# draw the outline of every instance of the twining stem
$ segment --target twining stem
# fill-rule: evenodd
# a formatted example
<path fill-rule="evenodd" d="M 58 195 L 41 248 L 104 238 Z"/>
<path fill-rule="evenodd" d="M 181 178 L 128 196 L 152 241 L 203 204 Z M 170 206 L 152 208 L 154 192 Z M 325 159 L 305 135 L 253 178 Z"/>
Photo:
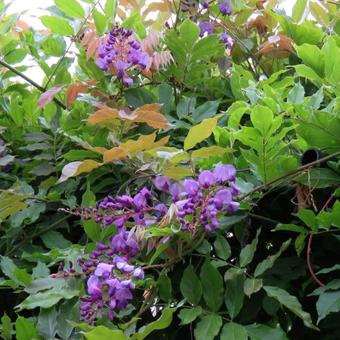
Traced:
<path fill-rule="evenodd" d="M 30 84 L 39 90 L 40 92 L 44 93 L 46 92 L 45 88 L 44 88 L 34 81 L 21 72 L 16 69 L 4 61 L 2 60 L 0 60 L 0 64 L 23 79 Z M 60 101 L 56 98 L 53 98 L 53 101 L 62 108 L 65 109 L 66 109 L 66 105 L 65 105 Z"/>
<path fill-rule="evenodd" d="M 242 200 L 247 197 L 256 192 L 260 191 L 265 190 L 272 185 L 284 179 L 288 178 L 292 176 L 300 173 L 314 166 L 331 159 L 339 155 L 340 155 L 340 150 L 329 155 L 317 160 L 302 166 L 298 167 L 297 169 L 287 173 L 272 180 L 262 185 L 256 187 L 252 190 L 245 194 L 238 197 L 239 200 Z"/>
<path fill-rule="evenodd" d="M 33 233 L 26 238 L 6 253 L 6 256 L 8 256 L 14 253 L 19 249 L 25 245 L 26 243 L 43 234 L 50 230 L 54 229 L 56 226 L 71 217 L 71 215 L 66 215 L 54 223 L 53 223 L 46 228 L 36 232 L 37 233 Z"/>
<path fill-rule="evenodd" d="M 309 235 L 307 249 L 307 266 L 311 276 L 314 280 L 319 286 L 323 287 L 325 286 L 319 279 L 314 272 L 311 259 L 311 248 L 313 236 L 313 233 L 310 233 Z"/>

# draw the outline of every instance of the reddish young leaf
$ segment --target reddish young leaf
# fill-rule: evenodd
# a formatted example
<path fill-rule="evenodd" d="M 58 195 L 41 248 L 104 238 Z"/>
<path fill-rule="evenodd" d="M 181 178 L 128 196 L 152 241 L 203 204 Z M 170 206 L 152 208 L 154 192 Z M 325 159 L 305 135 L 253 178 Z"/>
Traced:
<path fill-rule="evenodd" d="M 78 83 L 76 84 L 72 84 L 68 86 L 66 97 L 67 107 L 69 108 L 74 102 L 80 93 L 86 93 L 88 90 L 88 85 L 80 84 L 82 83 Z"/>
<path fill-rule="evenodd" d="M 38 101 L 38 104 L 39 108 L 43 108 L 44 107 L 53 100 L 56 94 L 59 93 L 64 86 L 63 84 L 52 87 L 41 95 Z"/>

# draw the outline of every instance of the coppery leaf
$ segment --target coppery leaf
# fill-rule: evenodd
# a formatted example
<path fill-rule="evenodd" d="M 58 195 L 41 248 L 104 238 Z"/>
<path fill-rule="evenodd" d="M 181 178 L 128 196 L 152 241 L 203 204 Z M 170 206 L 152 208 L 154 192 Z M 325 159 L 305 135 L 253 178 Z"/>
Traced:
<path fill-rule="evenodd" d="M 38 101 L 38 104 L 39 108 L 43 108 L 44 107 L 53 100 L 56 94 L 59 93 L 64 86 L 63 84 L 52 87 L 41 95 Z"/>
<path fill-rule="evenodd" d="M 80 84 L 82 83 L 76 83 L 78 84 L 73 84 L 69 85 L 67 90 L 66 99 L 67 107 L 69 108 L 74 102 L 80 93 L 86 93 L 88 90 L 88 85 Z"/>

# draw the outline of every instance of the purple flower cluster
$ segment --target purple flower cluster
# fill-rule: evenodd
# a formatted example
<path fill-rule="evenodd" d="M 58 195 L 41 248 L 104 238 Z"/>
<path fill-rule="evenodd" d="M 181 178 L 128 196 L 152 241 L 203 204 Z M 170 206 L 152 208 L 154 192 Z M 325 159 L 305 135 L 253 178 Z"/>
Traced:
<path fill-rule="evenodd" d="M 168 206 L 158 201 L 149 189 L 143 188 L 133 196 L 125 195 L 109 196 L 98 202 L 96 208 L 84 208 L 79 210 L 78 214 L 88 219 L 93 219 L 104 226 L 115 225 L 117 229 L 116 234 L 110 238 L 108 244 L 98 243 L 93 251 L 85 257 L 78 259 L 78 264 L 87 278 L 87 295 L 81 298 L 81 318 L 91 324 L 96 318 L 106 315 L 112 320 L 115 316 L 116 312 L 124 309 L 133 298 L 133 292 L 138 281 L 144 278 L 143 268 L 132 265 L 141 250 L 136 235 L 136 228 L 146 228 L 150 225 L 160 222 L 169 211 Z M 200 229 L 210 233 L 219 226 L 218 216 L 227 213 L 233 213 L 238 210 L 240 204 L 233 199 L 238 193 L 238 189 L 235 184 L 236 169 L 231 165 L 218 165 L 211 171 L 205 170 L 200 173 L 197 179 L 186 179 L 181 182 L 175 182 L 164 176 L 159 176 L 154 179 L 154 185 L 157 190 L 168 193 L 172 201 L 171 208 L 175 207 L 178 223 L 182 231 L 194 233 Z M 64 271 L 64 276 L 81 275 L 71 266 L 69 271 Z"/>
<path fill-rule="evenodd" d="M 232 5 L 230 0 L 223 0 L 218 6 L 221 13 L 221 14 L 225 16 L 228 15 L 228 16 L 232 14 Z"/>
<path fill-rule="evenodd" d="M 213 171 L 206 170 L 200 173 L 198 180 L 192 179 L 186 179 L 181 184 L 177 183 L 171 184 L 171 181 L 167 177 L 161 176 L 155 179 L 154 184 L 158 190 L 167 191 L 171 194 L 173 202 L 177 209 L 177 216 L 181 225 L 181 230 L 195 232 L 201 226 L 208 232 L 215 230 L 219 225 L 217 217 L 219 213 L 233 213 L 237 211 L 239 207 L 239 203 L 233 200 L 238 193 L 238 189 L 234 182 L 236 174 L 236 169 L 231 165 L 217 165 Z"/>
<path fill-rule="evenodd" d="M 229 35 L 225 33 L 222 33 L 220 36 L 220 40 L 225 46 L 225 48 L 231 50 L 231 49 L 233 46 L 234 42 L 233 38 Z"/>
<path fill-rule="evenodd" d="M 113 66 L 118 78 L 123 80 L 124 83 L 128 86 L 132 85 L 133 80 L 127 73 L 127 71 L 135 67 L 143 69 L 150 65 L 151 61 L 150 57 L 146 52 L 142 51 L 140 43 L 134 39 L 132 30 L 116 26 L 116 27 L 111 30 L 108 38 L 105 43 L 101 44 L 98 49 L 98 53 L 96 63 L 102 70 L 107 71 Z"/>
<path fill-rule="evenodd" d="M 81 298 L 80 312 L 82 319 L 91 324 L 97 316 L 102 316 L 107 312 L 108 316 L 111 320 L 114 318 L 115 312 L 124 309 L 133 298 L 133 291 L 136 287 L 134 281 L 144 279 L 144 273 L 142 268 L 131 265 L 131 257 L 135 256 L 139 251 L 139 247 L 134 234 L 121 229 L 111 240 L 109 245 L 98 243 L 95 250 L 90 253 L 86 262 L 83 258 L 78 258 L 78 263 L 85 274 L 89 275 L 87 283 L 87 289 L 88 295 Z"/>
<path fill-rule="evenodd" d="M 202 21 L 199 23 L 200 33 L 200 37 L 203 37 L 207 32 L 207 35 L 213 34 L 213 33 L 215 26 L 214 24 L 209 22 L 210 21 Z"/>

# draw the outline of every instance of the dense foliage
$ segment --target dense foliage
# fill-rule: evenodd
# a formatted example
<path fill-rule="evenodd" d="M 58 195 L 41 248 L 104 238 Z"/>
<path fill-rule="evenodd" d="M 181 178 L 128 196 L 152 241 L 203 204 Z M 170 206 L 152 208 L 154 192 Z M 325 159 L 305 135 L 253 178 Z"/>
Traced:
<path fill-rule="evenodd" d="M 7 14 L 8 4 L 0 0 L 0 65 L 0 127 L 1 315 L 1 337 L 6 340 L 57 339 L 223 339 L 279 340 L 304 338 L 339 339 L 340 287 L 339 241 L 340 215 L 340 63 L 339 14 L 337 1 L 296 0 L 290 18 L 276 0 L 159 1 L 127 0 L 57 0 L 40 19 L 46 30 L 36 30 L 21 19 L 19 14 Z M 35 64 L 45 73 L 41 85 L 27 77 L 27 72 Z"/>

